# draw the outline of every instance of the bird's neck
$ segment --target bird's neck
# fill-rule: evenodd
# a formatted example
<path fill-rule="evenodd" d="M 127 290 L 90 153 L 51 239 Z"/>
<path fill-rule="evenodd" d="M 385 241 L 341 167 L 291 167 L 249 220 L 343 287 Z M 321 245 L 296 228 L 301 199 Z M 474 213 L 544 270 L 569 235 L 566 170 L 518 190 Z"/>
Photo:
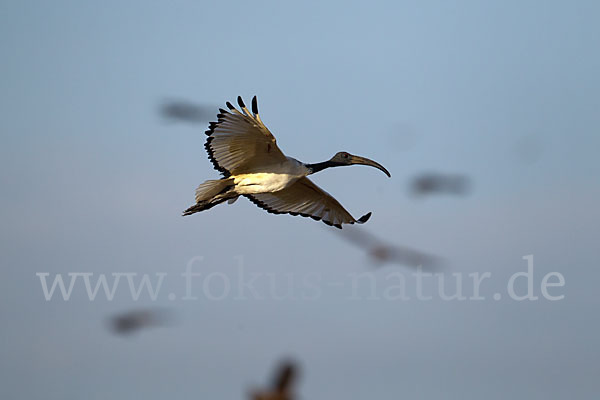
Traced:
<path fill-rule="evenodd" d="M 312 174 L 316 173 L 323 170 L 327 168 L 338 166 L 338 164 L 331 161 L 323 161 L 325 162 L 321 162 L 312 164 L 305 164 L 309 171 L 309 175 Z"/>

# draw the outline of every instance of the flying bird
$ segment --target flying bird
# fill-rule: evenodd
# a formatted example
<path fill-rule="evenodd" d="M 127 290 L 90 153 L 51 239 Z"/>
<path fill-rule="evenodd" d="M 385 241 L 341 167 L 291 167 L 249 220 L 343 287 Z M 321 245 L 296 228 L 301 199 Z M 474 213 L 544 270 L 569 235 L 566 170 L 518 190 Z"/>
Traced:
<path fill-rule="evenodd" d="M 196 189 L 195 204 L 184 211 L 183 215 L 188 215 L 209 209 L 225 201 L 232 203 L 241 195 L 246 197 L 255 204 L 270 213 L 298 215 L 312 218 L 341 229 L 343 224 L 365 223 L 370 217 L 370 212 L 356 219 L 333 197 L 313 183 L 307 176 L 323 170 L 327 168 L 360 164 L 377 168 L 390 177 L 390 173 L 380 164 L 369 159 L 344 152 L 338 152 L 330 160 L 313 164 L 305 163 L 284 155 L 277 145 L 275 138 L 259 117 L 256 95 L 252 100 L 252 113 L 248 110 L 241 98 L 237 97 L 241 112 L 230 103 L 226 103 L 229 110 L 219 109 L 218 120 L 209 124 L 205 146 L 209 158 L 216 170 L 222 173 L 223 178 L 216 180 L 207 180 Z"/>
<path fill-rule="evenodd" d="M 424 173 L 414 178 L 411 183 L 411 189 L 413 193 L 418 196 L 447 193 L 448 194 L 463 195 L 467 193 L 469 186 L 468 178 L 462 175 L 447 175 L 435 173 Z"/>
<path fill-rule="evenodd" d="M 141 330 L 147 328 L 166 325 L 170 319 L 170 315 L 166 310 L 158 309 L 148 309 L 144 310 L 134 310 L 115 315 L 110 317 L 109 322 L 110 326 L 114 333 L 122 335 L 130 334 Z"/>
<path fill-rule="evenodd" d="M 161 104 L 160 111 L 164 118 L 174 122 L 179 121 L 194 124 L 207 122 L 210 118 L 209 107 L 196 104 L 182 100 L 180 101 L 168 101 Z"/>
<path fill-rule="evenodd" d="M 262 391 L 254 391 L 250 396 L 252 400 L 291 400 L 296 397 L 293 394 L 293 386 L 298 374 L 298 367 L 293 361 L 285 361 L 280 364 L 273 379 L 270 389 Z"/>
<path fill-rule="evenodd" d="M 413 267 L 421 267 L 425 269 L 433 269 L 439 265 L 441 261 L 439 257 L 410 248 L 386 242 L 370 233 L 357 227 L 341 231 L 340 234 L 343 238 L 363 249 L 375 265 L 381 265 L 387 263 L 391 263 Z"/>

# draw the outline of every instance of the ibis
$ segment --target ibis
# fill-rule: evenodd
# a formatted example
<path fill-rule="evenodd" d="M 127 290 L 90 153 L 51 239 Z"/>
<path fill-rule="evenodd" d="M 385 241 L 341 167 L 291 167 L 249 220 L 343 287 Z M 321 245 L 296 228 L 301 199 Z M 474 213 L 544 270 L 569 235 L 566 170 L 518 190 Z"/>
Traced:
<path fill-rule="evenodd" d="M 392 263 L 406 266 L 415 267 L 431 270 L 435 269 L 440 265 L 442 260 L 437 255 L 428 254 L 411 248 L 390 243 L 368 232 L 361 228 L 355 227 L 341 231 L 340 236 L 356 246 L 363 249 L 374 265 L 379 266 L 388 263 Z"/>
<path fill-rule="evenodd" d="M 252 391 L 250 394 L 252 400 L 291 400 L 295 398 L 294 393 L 294 384 L 297 379 L 299 369 L 296 363 L 292 361 L 283 361 L 278 367 L 270 388 L 265 390 L 257 391 Z"/>
<path fill-rule="evenodd" d="M 156 309 L 151 309 L 133 310 L 121 314 L 115 315 L 110 318 L 110 324 L 113 331 L 117 334 L 129 334 L 140 330 L 146 328 L 162 326 L 166 326 L 171 318 L 171 314 L 167 310 L 154 308 Z"/>
<path fill-rule="evenodd" d="M 204 146 L 215 169 L 223 175 L 222 179 L 204 181 L 196 190 L 195 196 L 196 203 L 183 212 L 183 216 L 206 210 L 226 201 L 231 204 L 241 196 L 248 198 L 253 203 L 271 213 L 297 215 L 323 221 L 327 224 L 341 229 L 343 224 L 365 223 L 371 216 L 370 212 L 356 219 L 333 197 L 313 183 L 307 176 L 328 168 L 353 165 L 365 165 L 375 167 L 391 177 L 390 173 L 380 164 L 367 158 L 353 155 L 343 151 L 336 154 L 329 160 L 317 163 L 304 163 L 284 155 L 277 145 L 276 140 L 259 116 L 256 95 L 252 100 L 252 113 L 248 110 L 241 97 L 237 97 L 240 111 L 229 102 L 226 103 L 228 110 L 220 109 L 216 122 L 211 122 L 206 133 L 208 137 Z"/>

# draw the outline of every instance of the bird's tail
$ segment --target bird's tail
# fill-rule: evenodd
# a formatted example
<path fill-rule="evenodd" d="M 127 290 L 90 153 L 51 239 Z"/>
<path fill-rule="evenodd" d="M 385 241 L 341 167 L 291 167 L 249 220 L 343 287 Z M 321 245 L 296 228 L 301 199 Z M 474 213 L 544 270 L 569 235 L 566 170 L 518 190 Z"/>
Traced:
<path fill-rule="evenodd" d="M 196 196 L 195 194 L 196 203 L 183 212 L 184 216 L 209 209 L 227 200 L 233 199 L 238 196 L 234 189 L 234 178 L 225 178 L 218 180 L 208 180 L 201 184 L 196 190 Z"/>

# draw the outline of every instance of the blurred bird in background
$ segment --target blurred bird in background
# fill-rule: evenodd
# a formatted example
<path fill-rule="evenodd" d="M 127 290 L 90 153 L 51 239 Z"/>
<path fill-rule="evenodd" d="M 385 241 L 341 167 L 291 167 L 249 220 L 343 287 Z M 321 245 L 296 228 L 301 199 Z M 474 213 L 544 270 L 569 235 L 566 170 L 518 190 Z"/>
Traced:
<path fill-rule="evenodd" d="M 388 243 L 363 229 L 358 227 L 351 227 L 338 233 L 340 236 L 356 246 L 364 250 L 372 263 L 376 266 L 381 266 L 388 263 L 412 267 L 421 267 L 425 269 L 433 269 L 439 266 L 442 260 L 439 257 L 406 247 L 401 246 Z"/>
<path fill-rule="evenodd" d="M 464 195 L 468 192 L 470 184 L 468 178 L 463 175 L 452 175 L 436 173 L 423 173 L 413 178 L 410 184 L 410 191 L 416 196 L 422 196 L 438 194 L 443 194 Z"/>
<path fill-rule="evenodd" d="M 164 102 L 159 106 L 159 111 L 165 120 L 172 122 L 180 122 L 194 124 L 203 124 L 209 121 L 212 115 L 212 107 L 197 104 L 184 100 L 169 100 Z"/>
<path fill-rule="evenodd" d="M 250 400 L 292 400 L 296 398 L 293 392 L 293 386 L 298 376 L 298 365 L 294 362 L 289 360 L 281 363 L 277 369 L 269 389 L 258 391 L 253 391 L 250 395 Z"/>
<path fill-rule="evenodd" d="M 128 335 L 148 328 L 168 325 L 172 320 L 172 313 L 163 309 L 146 309 L 144 310 L 135 310 L 122 313 L 111 316 L 108 321 L 111 329 L 115 334 L 122 335 Z"/>

